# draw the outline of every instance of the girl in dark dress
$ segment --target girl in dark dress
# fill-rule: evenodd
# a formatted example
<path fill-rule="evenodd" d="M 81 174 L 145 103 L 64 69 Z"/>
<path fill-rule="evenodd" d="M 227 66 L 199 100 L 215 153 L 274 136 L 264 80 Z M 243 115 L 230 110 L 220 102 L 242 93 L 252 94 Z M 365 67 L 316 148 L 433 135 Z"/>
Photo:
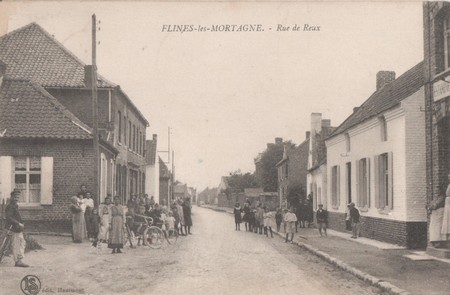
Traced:
<path fill-rule="evenodd" d="M 235 230 L 237 231 L 239 230 L 240 232 L 240 224 L 242 220 L 241 219 L 241 208 L 239 202 L 236 202 L 234 209 L 235 225 Z"/>
<path fill-rule="evenodd" d="M 251 215 L 251 210 L 249 204 L 249 202 L 245 202 L 244 204 L 244 208 L 242 210 L 244 213 L 242 220 L 244 222 L 246 231 L 250 230 L 251 232 L 251 227 L 249 221 L 250 223 Z"/>
<path fill-rule="evenodd" d="M 183 206 L 183 211 L 185 227 L 185 232 L 186 230 L 187 234 L 192 234 L 191 231 L 192 222 L 191 213 L 191 206 L 189 201 L 187 200 L 186 199 L 183 203 L 182 208 Z"/>

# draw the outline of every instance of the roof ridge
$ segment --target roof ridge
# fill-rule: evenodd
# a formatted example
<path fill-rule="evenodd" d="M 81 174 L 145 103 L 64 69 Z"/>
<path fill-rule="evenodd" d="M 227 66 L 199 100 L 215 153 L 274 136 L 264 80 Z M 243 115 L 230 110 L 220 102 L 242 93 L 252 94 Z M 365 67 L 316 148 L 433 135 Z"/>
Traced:
<path fill-rule="evenodd" d="M 40 92 L 55 109 L 61 112 L 61 114 L 71 121 L 72 123 L 82 130 L 86 132 L 92 136 L 92 132 L 90 127 L 85 124 L 79 119 L 69 110 L 63 105 L 54 97 L 41 86 L 37 83 L 31 80 L 29 80 L 30 85 L 36 90 Z"/>
<path fill-rule="evenodd" d="M 52 35 L 42 27 L 42 26 L 35 22 L 31 22 L 31 23 L 16 29 L 2 36 L 0 36 L 0 41 L 4 38 L 13 35 L 26 29 L 33 26 L 37 28 L 42 33 L 51 41 L 55 44 L 65 53 L 76 62 L 83 67 L 87 65 L 86 63 L 85 63 L 78 57 L 67 48 L 59 41 Z M 98 77 L 111 87 L 115 87 L 118 85 L 114 83 L 103 77 L 102 75 L 98 74 Z"/>
<path fill-rule="evenodd" d="M 424 59 L 410 68 L 393 81 L 381 88 L 372 93 L 365 101 L 358 106 L 357 112 L 352 112 L 342 123 L 335 128 L 327 138 L 327 140 L 353 127 L 362 122 L 356 123 L 347 127 L 343 130 L 340 130 L 340 127 L 345 125 L 344 124 L 352 119 L 360 113 L 365 111 L 364 106 L 368 104 L 374 96 L 380 95 L 380 97 L 384 93 L 389 93 L 397 89 L 395 88 L 401 89 L 400 85 L 405 82 L 407 78 L 411 78 L 412 74 L 421 69 L 419 67 L 423 67 Z M 370 116 L 363 120 L 364 121 L 377 115 L 387 110 L 386 109 L 382 109 L 375 114 Z M 407 96 L 400 99 L 399 102 L 407 98 Z"/>

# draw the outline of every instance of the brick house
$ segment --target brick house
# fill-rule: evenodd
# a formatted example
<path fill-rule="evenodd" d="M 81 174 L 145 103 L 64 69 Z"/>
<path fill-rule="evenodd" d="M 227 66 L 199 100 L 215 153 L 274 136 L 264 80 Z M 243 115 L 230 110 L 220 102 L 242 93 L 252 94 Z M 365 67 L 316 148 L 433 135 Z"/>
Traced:
<path fill-rule="evenodd" d="M 307 170 L 309 146 L 309 139 L 310 133 L 306 132 L 306 140 L 298 146 L 292 146 L 286 143 L 284 147 L 284 151 L 282 160 L 276 164 L 278 171 L 278 188 L 279 204 L 281 205 L 286 199 L 290 188 L 298 187 L 303 189 L 305 194 L 300 197 L 306 197 Z"/>
<path fill-rule="evenodd" d="M 311 124 L 309 146 L 308 150 L 307 183 L 306 187 L 308 195 L 312 194 L 313 204 L 313 208 L 317 209 L 318 204 L 323 204 L 325 209 L 327 207 L 327 151 L 325 143 L 325 139 L 331 134 L 335 127 L 331 127 L 331 123 L 329 119 L 322 119 L 322 113 L 311 113 Z"/>
<path fill-rule="evenodd" d="M 154 197 L 155 202 L 160 203 L 159 197 L 160 197 L 159 191 L 160 187 L 160 162 L 157 155 L 157 135 L 153 134 L 152 140 L 146 140 L 146 154 L 145 152 L 146 169 L 145 176 L 146 174 L 145 185 L 145 193 L 149 195 Z"/>
<path fill-rule="evenodd" d="M 92 156 L 89 161 L 85 160 L 90 154 L 89 135 L 79 140 L 76 145 L 69 141 L 71 135 L 60 134 L 55 140 L 51 132 L 57 123 L 56 118 L 48 117 L 46 125 L 50 132 L 34 135 L 24 130 L 8 135 L 14 128 L 3 120 L 1 125 L 6 131 L 0 143 L 1 156 L 12 158 L 6 166 L 3 161 L 2 171 L 10 171 L 12 180 L 10 184 L 2 184 L 2 196 L 7 196 L 9 188 L 25 189 L 26 198 L 19 204 L 29 211 L 33 221 L 69 220 L 68 208 L 69 196 L 76 194 L 81 184 L 87 184 L 88 190 L 97 191 L 97 177 L 93 175 Z M 91 92 L 91 68 L 82 62 L 36 23 L 32 23 L 0 37 L 0 56 L 4 69 L 4 80 L 18 80 L 29 81 L 43 95 L 74 122 L 83 127 L 89 133 L 92 127 Z M 100 177 L 100 193 L 99 200 L 103 201 L 107 193 L 122 196 L 124 203 L 131 193 L 144 193 L 145 165 L 145 133 L 148 122 L 121 88 L 99 75 L 97 83 L 98 89 L 98 116 L 101 151 L 99 163 Z M 31 198 L 31 177 L 25 176 L 25 188 L 21 177 L 12 169 L 31 169 L 32 156 L 45 156 L 50 151 L 49 140 L 53 143 L 54 151 L 60 153 L 61 161 L 69 165 L 69 159 L 73 159 L 73 166 L 58 171 L 60 162 L 54 156 L 53 169 L 53 179 L 46 173 L 41 174 L 41 186 L 51 182 L 53 189 L 52 204 L 39 203 L 36 198 Z M 39 115 L 40 109 L 32 107 L 31 104 L 18 104 L 16 112 L 18 117 L 26 122 L 28 116 L 34 117 Z M 23 101 L 27 101 L 38 94 L 24 91 Z M 27 137 L 21 136 L 22 132 L 26 133 Z M 31 98 L 24 97 L 29 93 Z M 47 198 L 42 194 L 42 200 Z"/>
<path fill-rule="evenodd" d="M 326 139 L 328 180 L 328 205 L 330 228 L 345 231 L 344 216 L 348 202 L 354 202 L 361 213 L 361 232 L 363 236 L 412 248 L 424 247 L 426 240 L 426 220 L 425 199 L 426 191 L 425 168 L 425 129 L 424 98 L 424 69 L 422 61 L 395 80 L 395 72 L 383 71 L 377 74 L 376 91 L 359 107 Z"/>
<path fill-rule="evenodd" d="M 445 189 L 449 183 L 450 175 L 450 157 L 449 152 L 450 142 L 450 138 L 449 134 L 450 130 L 450 79 L 449 75 L 450 61 L 450 40 L 449 36 L 450 28 L 450 3 L 446 2 L 434 2 L 430 1 L 423 4 L 424 46 L 425 95 L 425 109 L 426 118 L 425 122 L 426 138 L 426 169 L 427 189 L 426 194 L 428 203 L 445 193 Z M 427 251 L 432 248 L 429 244 Z"/>

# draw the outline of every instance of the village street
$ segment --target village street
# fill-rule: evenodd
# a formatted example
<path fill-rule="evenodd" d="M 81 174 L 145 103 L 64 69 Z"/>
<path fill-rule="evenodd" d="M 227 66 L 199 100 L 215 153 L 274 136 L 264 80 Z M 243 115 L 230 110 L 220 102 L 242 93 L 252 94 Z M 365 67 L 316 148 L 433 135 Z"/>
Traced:
<path fill-rule="evenodd" d="M 28 274 L 36 275 L 41 281 L 43 290 L 38 294 L 58 293 L 58 288 L 75 290 L 66 294 L 118 294 L 237 294 L 274 294 L 278 292 L 285 294 L 377 294 L 381 292 L 346 273 L 336 269 L 331 265 L 291 244 L 285 244 L 279 236 L 269 239 L 262 235 L 235 230 L 232 215 L 194 206 L 193 211 L 193 235 L 186 237 L 180 237 L 177 244 L 157 250 L 141 247 L 135 249 L 125 248 L 124 254 L 112 255 L 109 249 L 103 249 L 100 253 L 91 249 L 88 243 L 74 245 L 68 237 L 34 236 L 47 249 L 29 253 L 25 260 L 33 267 L 27 268 L 15 268 L 10 258 L 5 260 L 0 267 L 0 292 L 8 290 L 6 294 L 22 294 L 19 281 Z"/>

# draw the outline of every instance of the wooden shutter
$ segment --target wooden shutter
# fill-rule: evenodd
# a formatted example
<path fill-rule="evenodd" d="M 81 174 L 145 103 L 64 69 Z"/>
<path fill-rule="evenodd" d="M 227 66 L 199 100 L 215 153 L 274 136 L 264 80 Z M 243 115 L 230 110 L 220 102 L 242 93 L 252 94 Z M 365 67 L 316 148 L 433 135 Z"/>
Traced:
<path fill-rule="evenodd" d="M 375 155 L 374 158 L 374 194 L 375 206 L 376 208 L 380 208 L 380 179 L 379 160 L 379 155 Z"/>
<path fill-rule="evenodd" d="M 336 205 L 339 206 L 340 204 L 340 199 L 341 193 L 340 189 L 341 185 L 340 180 L 340 165 L 336 166 Z"/>
<path fill-rule="evenodd" d="M 369 208 L 370 208 L 371 202 L 371 190 L 370 185 L 371 183 L 370 178 L 371 180 L 370 165 L 370 159 L 368 156 L 366 159 L 366 188 L 367 190 L 366 195 L 365 206 Z"/>
<path fill-rule="evenodd" d="M 360 182 L 362 179 L 362 177 L 360 169 L 360 164 L 359 160 L 356 160 L 355 163 L 355 179 L 356 197 L 356 202 L 358 207 L 362 207 L 363 206 L 362 201 L 362 196 L 361 191 Z"/>
<path fill-rule="evenodd" d="M 389 152 L 387 156 L 388 156 L 388 168 L 387 166 L 388 172 L 388 198 L 389 204 L 387 204 L 390 209 L 393 209 L 393 153 L 391 152 Z"/>
<path fill-rule="evenodd" d="M 42 157 L 41 160 L 41 204 L 46 205 L 50 205 L 52 204 L 53 196 L 53 157 Z"/>
<path fill-rule="evenodd" d="M 13 162 L 13 157 L 9 156 L 1 156 L 0 159 L 0 202 L 3 198 L 6 201 L 10 196 L 10 194 L 14 188 L 14 175 L 13 171 L 14 167 Z"/>

